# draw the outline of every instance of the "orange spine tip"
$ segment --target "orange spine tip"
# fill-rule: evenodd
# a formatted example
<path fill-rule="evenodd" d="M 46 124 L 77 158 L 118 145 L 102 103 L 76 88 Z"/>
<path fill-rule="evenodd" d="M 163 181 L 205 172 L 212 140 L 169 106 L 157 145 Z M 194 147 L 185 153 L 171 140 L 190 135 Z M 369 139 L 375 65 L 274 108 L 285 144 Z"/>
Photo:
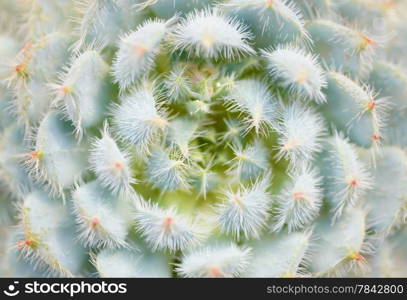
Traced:
<path fill-rule="evenodd" d="M 68 87 L 64 86 L 60 88 L 59 87 L 59 91 L 64 94 L 68 94 L 70 91 L 70 89 Z"/>
<path fill-rule="evenodd" d="M 377 102 L 375 100 L 371 100 L 370 102 L 369 100 L 368 106 L 368 110 L 372 111 L 376 106 Z"/>
<path fill-rule="evenodd" d="M 24 71 L 25 65 L 24 63 L 21 63 L 15 66 L 15 71 L 17 72 L 21 72 L 23 69 Z"/>
<path fill-rule="evenodd" d="M 366 263 L 367 261 L 365 257 L 364 257 L 359 253 L 355 253 L 352 255 L 352 259 L 358 261 Z"/>

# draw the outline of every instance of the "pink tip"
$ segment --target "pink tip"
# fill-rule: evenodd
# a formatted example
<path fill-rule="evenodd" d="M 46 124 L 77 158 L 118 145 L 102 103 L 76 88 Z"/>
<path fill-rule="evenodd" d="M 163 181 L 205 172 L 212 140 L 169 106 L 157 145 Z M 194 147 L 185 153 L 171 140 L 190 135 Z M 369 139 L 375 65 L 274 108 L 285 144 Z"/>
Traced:
<path fill-rule="evenodd" d="M 166 219 L 165 217 L 164 223 L 164 227 L 167 229 L 169 229 L 173 223 L 174 222 L 174 218 L 172 217 L 167 217 Z"/>
<path fill-rule="evenodd" d="M 210 276 L 214 278 L 218 278 L 223 277 L 221 270 L 217 267 L 214 267 L 210 268 Z"/>
<path fill-rule="evenodd" d="M 118 162 L 115 162 L 114 164 L 114 168 L 117 169 L 122 169 L 123 167 L 122 163 Z"/>
<path fill-rule="evenodd" d="M 98 217 L 94 217 L 91 222 L 91 227 L 94 228 L 100 224 L 100 221 Z"/>
<path fill-rule="evenodd" d="M 305 198 L 305 194 L 301 192 L 294 192 L 293 195 L 294 198 L 297 199 L 303 199 Z"/>
<path fill-rule="evenodd" d="M 377 103 L 375 100 L 371 100 L 368 104 L 368 108 L 369 110 L 373 110 L 375 107 Z"/>

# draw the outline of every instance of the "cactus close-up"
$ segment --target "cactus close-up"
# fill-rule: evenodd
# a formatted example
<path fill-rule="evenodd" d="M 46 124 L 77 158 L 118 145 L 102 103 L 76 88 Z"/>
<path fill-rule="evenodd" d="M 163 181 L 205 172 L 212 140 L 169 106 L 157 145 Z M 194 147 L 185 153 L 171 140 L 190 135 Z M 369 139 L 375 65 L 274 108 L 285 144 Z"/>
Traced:
<path fill-rule="evenodd" d="M 0 277 L 407 277 L 407 32 L 406 28 L 407 0 L 0 0 Z"/>

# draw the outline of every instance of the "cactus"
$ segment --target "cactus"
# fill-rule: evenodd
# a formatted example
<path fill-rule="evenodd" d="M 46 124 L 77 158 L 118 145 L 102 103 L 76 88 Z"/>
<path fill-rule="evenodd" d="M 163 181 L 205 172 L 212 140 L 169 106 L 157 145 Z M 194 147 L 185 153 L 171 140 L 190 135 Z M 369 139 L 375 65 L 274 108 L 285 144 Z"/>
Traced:
<path fill-rule="evenodd" d="M 406 276 L 407 256 L 401 250 L 407 242 L 407 138 L 407 72 L 406 68 L 407 40 L 404 17 L 407 7 L 404 0 L 203 0 L 25 0 L 0 2 L 0 178 L 0 276 L 43 277 L 245 277 Z"/>

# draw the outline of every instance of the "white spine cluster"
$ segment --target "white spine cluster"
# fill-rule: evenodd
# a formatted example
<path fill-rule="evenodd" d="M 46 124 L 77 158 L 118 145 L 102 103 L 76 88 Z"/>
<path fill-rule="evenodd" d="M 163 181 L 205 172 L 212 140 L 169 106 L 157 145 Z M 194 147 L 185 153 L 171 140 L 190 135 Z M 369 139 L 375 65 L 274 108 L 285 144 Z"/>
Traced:
<path fill-rule="evenodd" d="M 293 94 L 294 97 L 313 100 L 318 103 L 322 103 L 326 101 L 325 96 L 321 90 L 327 86 L 324 72 L 319 65 L 317 61 L 317 56 L 307 53 L 301 49 L 293 47 L 280 47 L 269 52 L 264 51 L 263 54 L 267 60 L 271 78 L 280 86 Z"/>
<path fill-rule="evenodd" d="M 153 251 L 164 250 L 174 251 L 187 249 L 197 244 L 203 238 L 203 234 L 193 221 L 186 217 L 179 214 L 174 207 L 167 209 L 161 209 L 155 204 L 143 204 L 137 208 L 135 217 L 137 228 L 148 244 L 149 244 Z"/>
<path fill-rule="evenodd" d="M 290 177 L 291 181 L 277 197 L 276 220 L 277 220 L 272 230 L 280 231 L 286 223 L 289 232 L 299 230 L 308 225 L 318 216 L 320 208 L 322 204 L 322 195 L 323 195 L 321 187 L 322 183 L 322 179 L 316 170 L 306 165 L 305 165 L 291 172 Z"/>
<path fill-rule="evenodd" d="M 254 50 L 249 46 L 250 35 L 244 25 L 235 19 L 225 16 L 218 10 L 205 10 L 201 11 L 196 11 L 189 14 L 175 27 L 172 38 L 172 42 L 176 49 L 184 50 L 191 54 L 198 56 L 202 55 L 209 58 L 213 58 L 224 57 L 230 59 L 245 54 L 254 54 Z"/>
<path fill-rule="evenodd" d="M 133 145 L 137 146 L 137 150 L 142 153 L 147 152 L 150 146 L 156 141 L 160 134 L 165 130 L 168 125 L 168 121 L 164 110 L 160 106 L 154 95 L 153 90 L 145 88 L 141 88 L 131 93 L 130 95 L 123 97 L 121 105 L 115 105 L 112 112 L 113 118 L 113 129 L 122 140 Z"/>
<path fill-rule="evenodd" d="M 212 278 L 227 277 L 238 277 L 246 269 L 249 263 L 251 250 L 249 248 L 243 249 L 240 248 L 234 244 L 229 245 L 224 245 L 210 246 L 198 250 L 184 256 L 182 260 L 182 263 L 177 266 L 177 272 L 184 277 L 208 277 Z"/>
<path fill-rule="evenodd" d="M 182 187 L 184 188 L 188 186 L 185 178 L 185 170 L 187 166 L 182 158 L 171 158 L 168 153 L 161 149 L 156 149 L 151 152 L 145 173 L 147 179 L 149 183 L 163 191 L 172 191 Z"/>
<path fill-rule="evenodd" d="M 101 89 L 103 89 L 103 81 L 108 71 L 108 67 L 100 55 L 96 50 L 87 50 L 72 59 L 72 63 L 66 68 L 60 79 L 60 83 L 50 85 L 55 94 L 54 104 L 61 107 L 67 118 L 74 123 L 78 136 L 82 138 L 83 130 L 89 127 L 96 125 L 100 120 L 104 112 L 103 94 L 101 96 Z"/>
<path fill-rule="evenodd" d="M 263 180 L 255 183 L 254 186 L 248 189 L 243 188 L 236 192 L 229 191 L 225 193 L 223 202 L 217 205 L 215 209 L 218 215 L 217 222 L 223 232 L 230 234 L 240 239 L 241 234 L 246 239 L 253 237 L 258 238 L 262 229 L 264 228 L 268 219 L 268 211 L 270 207 L 271 199 L 270 195 L 266 190 L 268 186 L 269 176 L 265 176 Z"/>
<path fill-rule="evenodd" d="M 130 185 L 136 182 L 132 176 L 130 157 L 130 154 L 119 149 L 114 139 L 110 136 L 107 124 L 105 124 L 101 138 L 94 140 L 89 159 L 92 171 L 96 174 L 99 180 L 103 186 L 111 190 L 115 193 L 122 192 L 126 192 L 130 190 Z"/>
<path fill-rule="evenodd" d="M 243 120 L 248 131 L 254 129 L 257 133 L 260 131 L 266 132 L 266 130 L 274 121 L 276 114 L 276 102 L 274 98 L 271 94 L 266 84 L 258 80 L 250 79 L 244 80 L 236 81 L 231 88 L 225 100 L 227 101 L 230 110 L 239 112 L 244 116 Z"/>
<path fill-rule="evenodd" d="M 78 239 L 86 246 L 94 247 L 105 246 L 109 248 L 126 246 L 127 226 L 126 221 L 119 208 L 119 203 L 120 199 L 101 187 L 97 181 L 96 181 L 77 187 L 72 194 L 74 210 L 76 221 L 79 226 L 79 234 Z"/>
<path fill-rule="evenodd" d="M 131 85 L 144 76 L 151 68 L 153 66 L 154 60 L 160 49 L 160 45 L 165 38 L 170 29 L 171 21 L 154 20 L 156 21 L 147 21 L 136 30 L 126 34 L 120 38 L 119 49 L 113 63 L 113 74 L 115 81 L 119 84 L 122 91 L 126 90 Z"/>
<path fill-rule="evenodd" d="M 322 139 L 326 132 L 326 127 L 322 118 L 312 109 L 297 103 L 282 107 L 275 129 L 279 135 L 277 159 L 286 158 L 294 166 L 302 160 L 306 161 L 310 161 L 314 158 L 315 154 L 322 150 Z"/>

